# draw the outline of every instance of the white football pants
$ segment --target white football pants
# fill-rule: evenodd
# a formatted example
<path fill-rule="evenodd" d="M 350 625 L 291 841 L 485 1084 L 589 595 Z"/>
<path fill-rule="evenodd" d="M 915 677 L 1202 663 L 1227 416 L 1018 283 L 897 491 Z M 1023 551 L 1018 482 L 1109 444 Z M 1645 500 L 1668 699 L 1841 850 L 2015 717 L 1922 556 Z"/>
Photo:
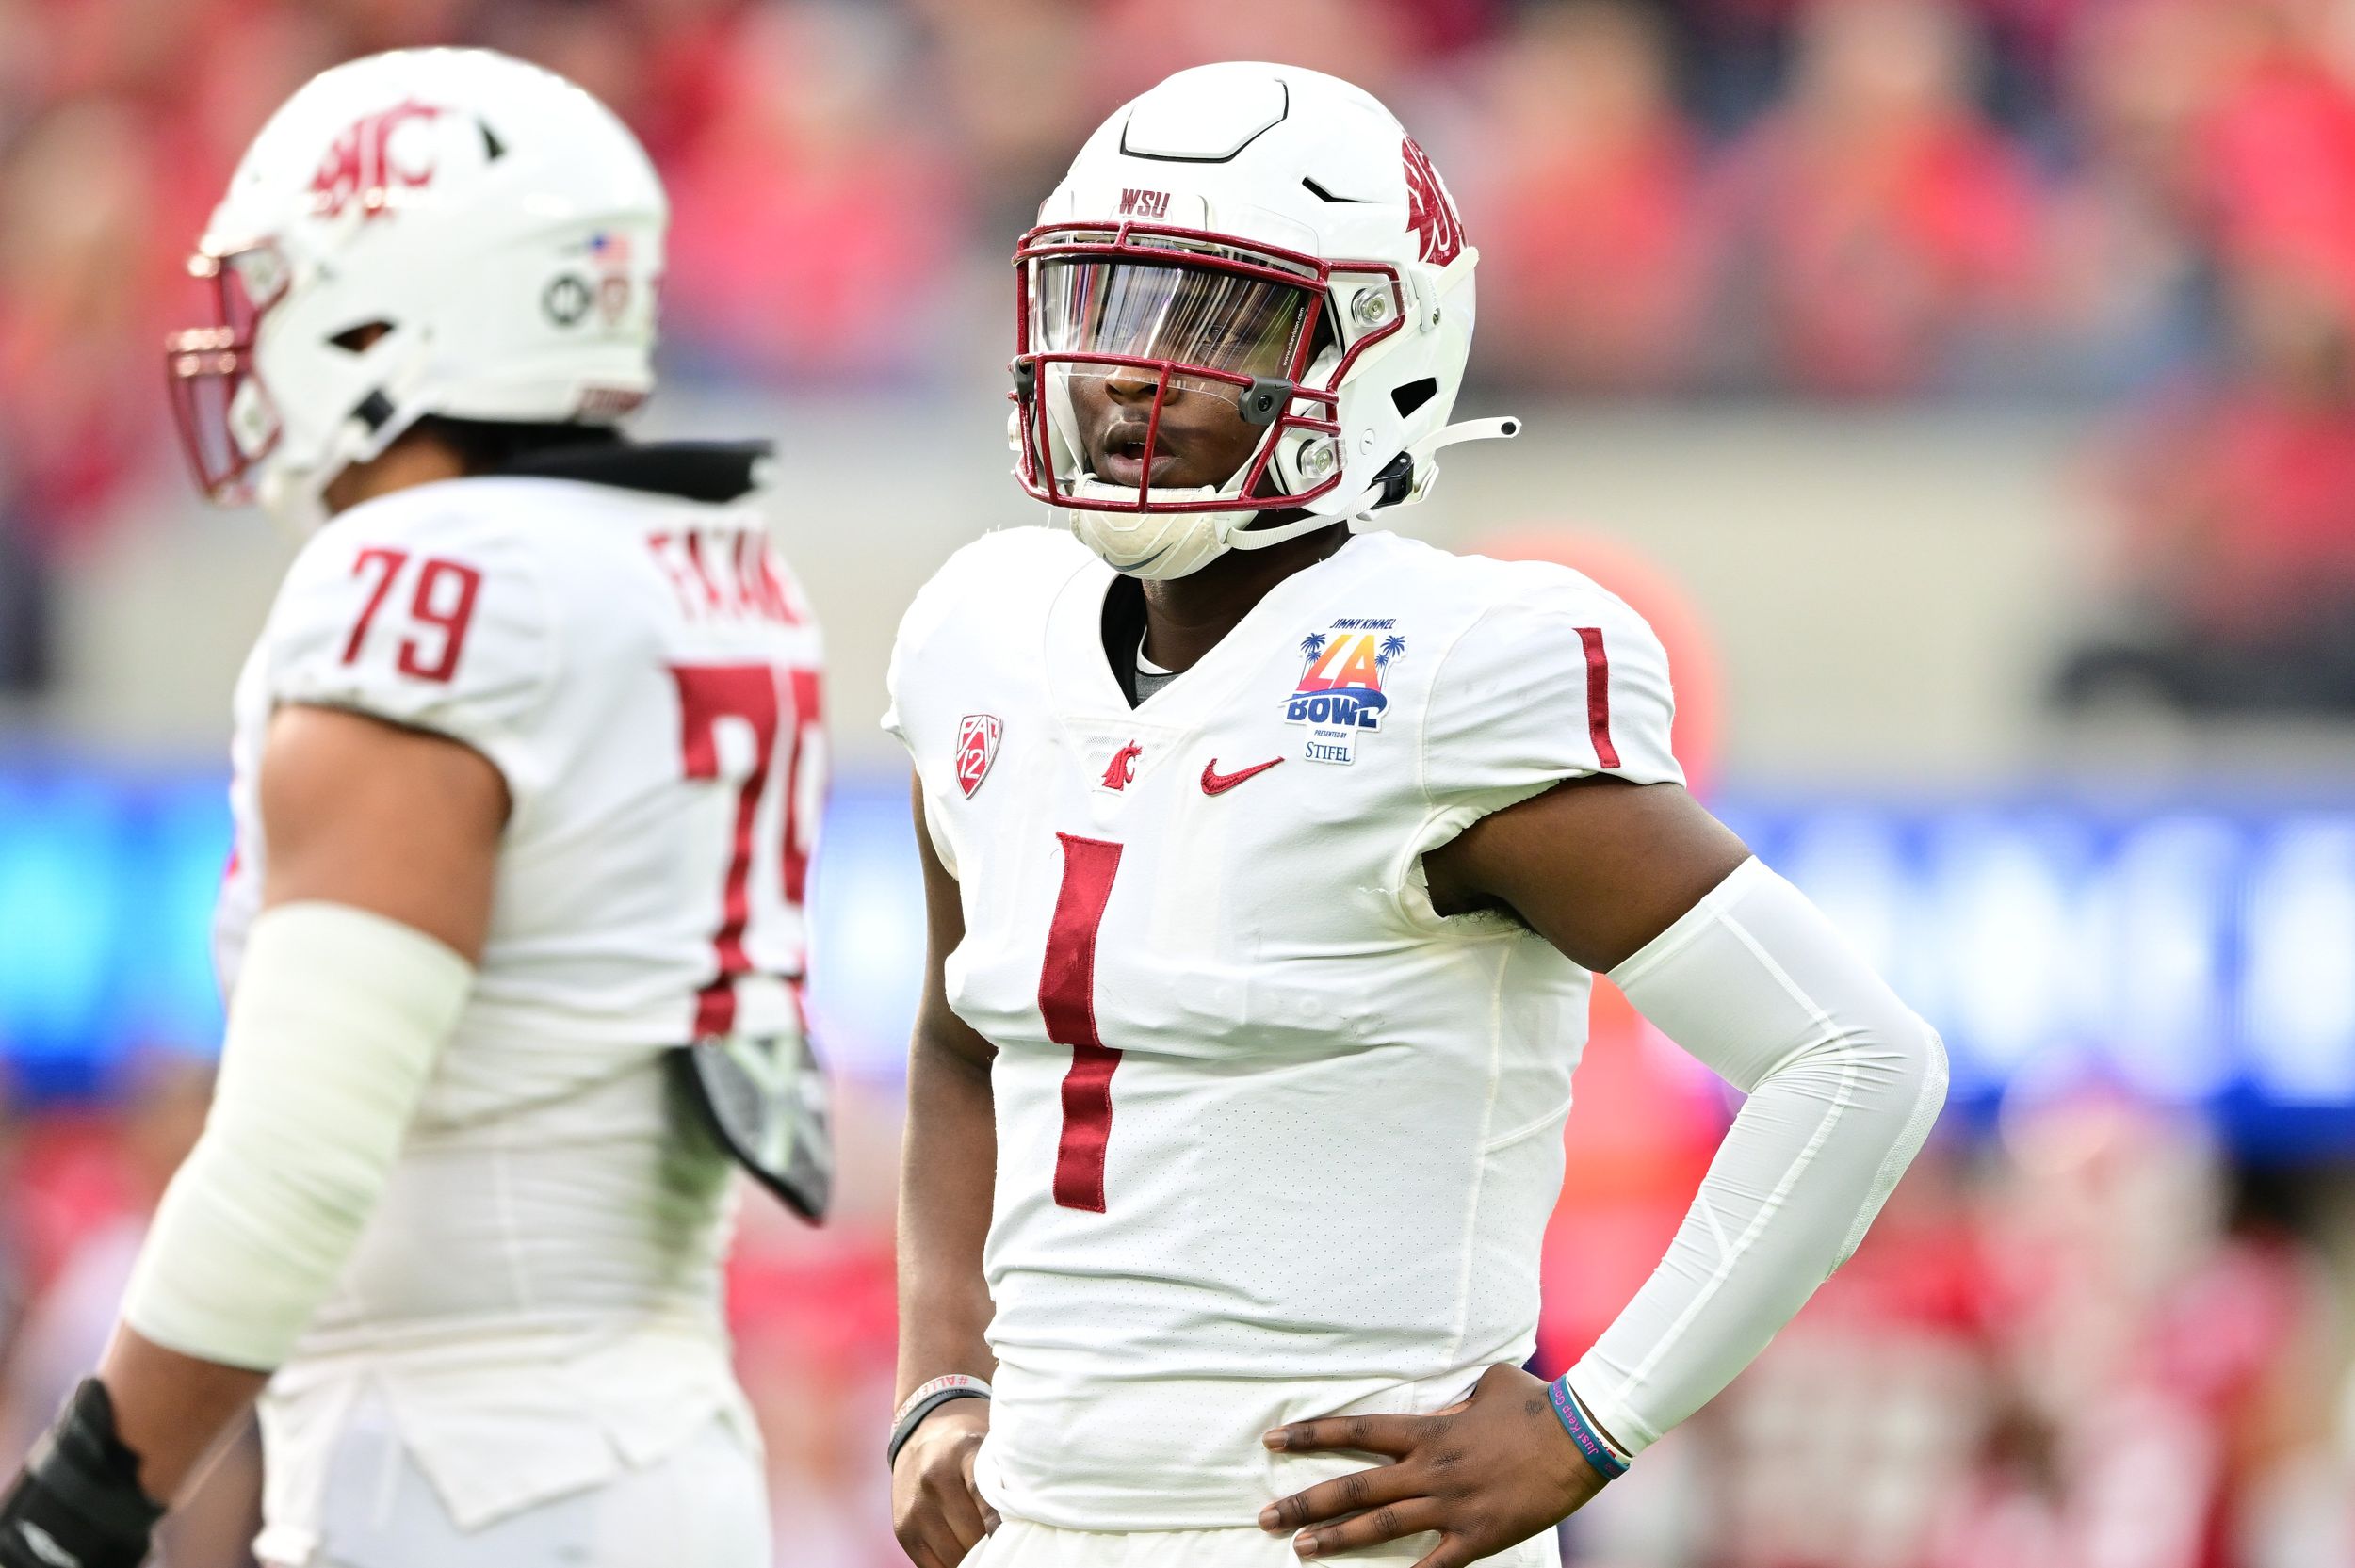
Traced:
<path fill-rule="evenodd" d="M 716 1419 L 681 1448 L 647 1469 L 624 1471 L 606 1485 L 522 1510 L 468 1533 L 454 1525 L 426 1476 L 412 1461 L 386 1421 L 356 1421 L 339 1434 L 325 1495 L 319 1548 L 300 1563 L 265 1560 L 273 1568 L 771 1568 L 771 1526 L 761 1463 Z"/>
<path fill-rule="evenodd" d="M 1251 1528 L 1162 1532 L 1099 1533 L 1066 1530 L 1008 1520 L 969 1553 L 959 1568 L 1301 1568 L 1304 1561 L 1291 1551 L 1290 1538 Z M 1307 1561 L 1332 1562 L 1344 1568 L 1409 1568 L 1437 1545 L 1437 1536 L 1424 1534 L 1379 1547 Z M 1554 1533 L 1550 1531 L 1482 1561 L 1490 1568 L 1560 1568 Z"/>

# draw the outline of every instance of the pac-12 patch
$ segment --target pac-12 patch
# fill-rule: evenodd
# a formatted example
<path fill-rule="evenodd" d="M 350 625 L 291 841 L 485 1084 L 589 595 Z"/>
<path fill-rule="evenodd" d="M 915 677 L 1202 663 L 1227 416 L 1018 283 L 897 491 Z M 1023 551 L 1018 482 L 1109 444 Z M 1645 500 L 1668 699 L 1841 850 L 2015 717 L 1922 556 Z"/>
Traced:
<path fill-rule="evenodd" d="M 1393 619 L 1348 618 L 1335 621 L 1327 631 L 1308 633 L 1297 645 L 1303 658 L 1303 671 L 1291 694 L 1285 700 L 1285 721 L 1307 728 L 1304 760 L 1340 765 L 1354 763 L 1358 736 L 1380 731 L 1389 702 L 1385 689 L 1388 674 L 1406 655 L 1407 646 Z"/>
<path fill-rule="evenodd" d="M 974 714 L 966 716 L 961 719 L 955 762 L 957 780 L 965 796 L 971 799 L 986 777 L 997 754 L 1003 730 L 1003 721 L 994 715 Z"/>

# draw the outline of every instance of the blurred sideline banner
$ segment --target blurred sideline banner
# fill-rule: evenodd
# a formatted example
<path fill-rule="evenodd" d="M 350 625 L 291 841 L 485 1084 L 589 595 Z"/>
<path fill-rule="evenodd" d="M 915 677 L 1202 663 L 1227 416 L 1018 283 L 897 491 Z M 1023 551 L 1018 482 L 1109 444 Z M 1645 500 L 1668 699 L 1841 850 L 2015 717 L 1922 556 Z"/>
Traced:
<path fill-rule="evenodd" d="M 1856 798 L 1747 790 L 1736 784 L 1716 792 L 1717 810 L 1765 858 L 1809 890 L 1949 1042 L 1957 1104 L 1985 1110 L 2006 1087 L 2103 1078 L 2166 1102 L 2210 1107 L 2249 1155 L 2355 1150 L 2355 800 L 2044 792 L 1990 799 Z M 16 1088 L 36 1099 L 103 1092 L 125 1057 L 145 1047 L 211 1051 L 221 1023 L 210 963 L 209 910 L 229 844 L 223 784 L 218 774 L 145 772 L 46 759 L 0 763 L 0 1055 Z M 885 1079 L 898 1075 L 921 967 L 922 917 L 903 782 L 894 776 L 845 779 L 832 798 L 817 876 L 813 1013 L 835 1062 L 847 1073 Z"/>

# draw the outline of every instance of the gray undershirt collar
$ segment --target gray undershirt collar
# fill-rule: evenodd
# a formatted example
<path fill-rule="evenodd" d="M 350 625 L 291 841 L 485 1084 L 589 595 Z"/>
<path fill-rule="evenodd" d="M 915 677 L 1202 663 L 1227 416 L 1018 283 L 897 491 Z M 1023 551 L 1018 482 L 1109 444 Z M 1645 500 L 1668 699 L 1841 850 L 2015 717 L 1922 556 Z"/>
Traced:
<path fill-rule="evenodd" d="M 1141 703 L 1175 679 L 1178 672 L 1169 671 L 1149 661 L 1144 653 L 1145 638 L 1141 635 L 1134 661 L 1134 683 L 1138 703 Z"/>

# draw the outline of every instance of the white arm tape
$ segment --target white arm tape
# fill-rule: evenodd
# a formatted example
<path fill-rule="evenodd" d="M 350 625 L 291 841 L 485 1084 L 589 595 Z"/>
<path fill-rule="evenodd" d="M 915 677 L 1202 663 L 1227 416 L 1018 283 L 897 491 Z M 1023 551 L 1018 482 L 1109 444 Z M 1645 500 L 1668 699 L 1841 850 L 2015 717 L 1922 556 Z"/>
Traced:
<path fill-rule="evenodd" d="M 1610 975 L 1636 1008 L 1679 1044 L 1749 1094 L 1661 1265 L 1632 1302 L 1567 1376 L 1578 1398 L 1632 1456 L 1709 1400 L 1744 1368 L 1853 1251 L 1926 1136 L 1944 1100 L 1947 1077 L 1943 1046 L 1796 888 L 1754 859 L 1746 862 L 1682 918 Z"/>
<path fill-rule="evenodd" d="M 474 972 L 454 951 L 411 928 L 379 915 L 332 903 L 295 903 L 268 909 L 254 922 L 231 1006 L 219 1075 L 204 1133 L 166 1192 L 126 1292 L 124 1322 L 154 1344 L 200 1359 L 260 1371 L 278 1367 L 335 1281 L 389 1175 L 430 1074 L 464 1005 Z"/>

